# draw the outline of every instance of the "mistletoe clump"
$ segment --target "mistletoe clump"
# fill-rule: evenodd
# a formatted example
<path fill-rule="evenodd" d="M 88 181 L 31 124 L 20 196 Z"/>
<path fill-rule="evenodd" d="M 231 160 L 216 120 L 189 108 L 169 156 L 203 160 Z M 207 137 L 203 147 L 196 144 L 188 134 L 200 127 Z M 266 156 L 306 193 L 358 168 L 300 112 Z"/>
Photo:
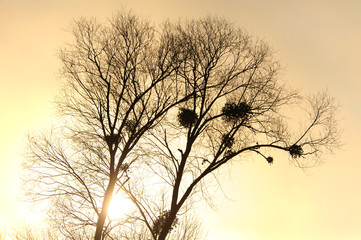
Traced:
<path fill-rule="evenodd" d="M 124 163 L 120 166 L 120 170 L 124 172 L 127 172 L 129 170 L 130 164 L 126 163 Z"/>
<path fill-rule="evenodd" d="M 290 153 L 290 154 L 293 158 L 297 158 L 302 156 L 303 152 L 303 150 L 301 146 L 299 145 L 293 144 L 295 145 L 290 146 L 288 149 L 288 150 Z"/>
<path fill-rule="evenodd" d="M 233 150 L 229 149 L 224 152 L 224 156 L 225 158 L 229 158 L 233 156 L 235 153 Z"/>
<path fill-rule="evenodd" d="M 234 137 L 233 137 L 228 134 L 224 134 L 222 137 L 222 141 L 225 147 L 227 148 L 231 148 L 233 145 L 234 141 Z"/>
<path fill-rule="evenodd" d="M 153 224 L 153 231 L 157 236 L 160 234 L 167 222 L 168 220 L 169 222 L 170 211 L 165 210 L 157 217 Z M 174 221 L 172 223 L 170 229 L 169 227 L 169 232 L 175 228 L 178 222 L 178 218 L 176 217 Z"/>
<path fill-rule="evenodd" d="M 185 108 L 180 108 L 180 110 L 178 114 L 178 120 L 181 125 L 188 128 L 192 126 L 198 119 L 198 115 L 192 110 Z"/>
<path fill-rule="evenodd" d="M 238 104 L 231 102 L 227 102 L 223 108 L 222 107 L 222 112 L 224 115 L 224 117 L 225 121 L 230 122 L 234 122 L 239 120 L 240 119 L 247 119 L 249 115 L 251 112 L 251 108 L 247 103 L 243 102 L 242 102 Z"/>
<path fill-rule="evenodd" d="M 274 160 L 273 157 L 270 156 L 266 158 L 267 162 L 270 164 L 272 164 Z"/>
<path fill-rule="evenodd" d="M 131 133 L 135 131 L 137 126 L 137 122 L 134 120 L 125 120 L 124 124 L 125 130 L 129 133 Z"/>

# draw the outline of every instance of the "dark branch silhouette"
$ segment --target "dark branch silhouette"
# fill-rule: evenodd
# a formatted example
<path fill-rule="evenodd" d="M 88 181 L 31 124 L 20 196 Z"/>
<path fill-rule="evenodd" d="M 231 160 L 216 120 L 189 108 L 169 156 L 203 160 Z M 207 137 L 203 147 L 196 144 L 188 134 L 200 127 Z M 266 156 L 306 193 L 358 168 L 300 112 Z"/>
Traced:
<path fill-rule="evenodd" d="M 180 66 L 177 70 L 177 80 L 181 82 L 179 90 L 184 95 L 194 93 L 191 99 L 180 104 L 176 111 L 167 114 L 164 122 L 153 129 L 146 144 L 142 145 L 144 162 L 154 174 L 159 177 L 158 188 L 163 198 L 167 199 L 166 212 L 160 211 L 155 219 L 147 215 L 156 226 L 154 238 L 158 240 L 168 239 L 177 224 L 178 216 L 190 206 L 184 207 L 188 201 L 190 205 L 194 200 L 193 196 L 206 193 L 208 176 L 218 177 L 216 170 L 230 161 L 238 159 L 246 153 L 257 153 L 271 165 L 275 160 L 264 152 L 285 151 L 289 153 L 292 161 L 301 167 L 311 166 L 319 160 L 320 154 L 337 146 L 339 134 L 334 114 L 337 108 L 333 99 L 323 93 L 305 101 L 310 103 L 309 124 L 298 134 L 292 134 L 287 126 L 286 118 L 282 115 L 283 109 L 291 104 L 304 102 L 300 95 L 287 89 L 278 78 L 279 64 L 273 59 L 271 50 L 263 41 L 253 39 L 245 32 L 235 27 L 225 20 L 210 17 L 208 18 L 168 25 L 180 43 L 183 58 Z M 146 205 L 141 205 L 144 213 L 150 212 Z M 148 186 L 153 193 L 155 187 Z M 132 191 L 136 185 L 127 190 Z M 145 200 L 141 198 L 136 201 Z"/>
<path fill-rule="evenodd" d="M 322 154 L 337 147 L 339 134 L 335 114 L 337 109 L 332 98 L 323 93 L 307 99 L 286 88 L 278 78 L 280 64 L 272 57 L 272 51 L 265 42 L 252 37 L 245 31 L 222 19 L 212 17 L 175 23 L 165 22 L 160 29 L 133 14 L 124 12 L 117 15 L 106 23 L 99 23 L 94 19 L 81 19 L 73 23 L 73 33 L 75 40 L 61 51 L 59 56 L 62 63 L 62 74 L 66 82 L 58 105 L 61 121 L 57 127 L 48 132 L 29 138 L 29 151 L 23 167 L 29 171 L 24 177 L 27 194 L 35 200 L 47 199 L 51 201 L 50 221 L 65 238 L 76 239 L 195 239 L 200 238 L 199 224 L 190 225 L 192 203 L 197 199 L 207 199 L 207 179 L 218 176 L 217 169 L 250 153 L 259 154 L 269 165 L 279 160 L 269 156 L 276 151 L 284 151 L 290 153 L 290 160 L 300 167 L 309 167 L 318 162 Z M 309 104 L 309 121 L 296 133 L 291 131 L 284 116 L 286 107 L 295 104 Z M 110 202 L 117 192 L 126 195 L 134 204 L 134 211 L 121 221 L 113 221 L 108 214 Z"/>

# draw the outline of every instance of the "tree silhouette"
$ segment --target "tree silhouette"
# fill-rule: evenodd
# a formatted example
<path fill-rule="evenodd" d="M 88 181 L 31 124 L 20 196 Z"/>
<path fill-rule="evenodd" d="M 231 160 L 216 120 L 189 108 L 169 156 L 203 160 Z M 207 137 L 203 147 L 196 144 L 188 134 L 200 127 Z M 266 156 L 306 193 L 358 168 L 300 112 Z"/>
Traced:
<path fill-rule="evenodd" d="M 100 24 L 94 19 L 81 19 L 75 22 L 73 28 L 74 42 L 66 46 L 60 53 L 60 59 L 62 63 L 62 74 L 66 82 L 64 86 L 62 98 L 57 102 L 64 124 L 47 133 L 29 139 L 29 153 L 23 166 L 32 173 L 25 176 L 27 193 L 36 199 L 51 198 L 56 209 L 52 217 L 65 236 L 70 237 L 76 229 L 83 227 L 83 232 L 92 232 L 85 228 L 96 226 L 95 239 L 104 239 L 111 227 L 111 221 L 107 222 L 108 208 L 113 195 L 129 178 L 127 171 L 137 156 L 131 154 L 144 135 L 161 121 L 164 114 L 174 106 L 188 99 L 189 96 L 178 94 L 178 86 L 174 85 L 175 71 L 178 66 L 178 47 L 173 39 L 167 35 L 166 29 L 156 36 L 154 28 L 147 22 L 130 13 L 123 12 L 118 14 L 106 24 Z"/>
<path fill-rule="evenodd" d="M 217 178 L 217 169 L 234 159 L 238 159 L 248 153 L 258 154 L 270 164 L 274 162 L 273 157 L 264 154 L 278 150 L 289 152 L 291 160 L 301 167 L 308 167 L 318 162 L 322 153 L 337 147 L 339 134 L 335 117 L 336 107 L 332 98 L 328 97 L 324 92 L 308 98 L 303 98 L 298 94 L 287 89 L 278 78 L 279 64 L 273 59 L 271 50 L 263 41 L 252 39 L 246 32 L 235 27 L 225 20 L 209 17 L 209 18 L 172 24 L 168 26 L 179 41 L 182 49 L 182 62 L 176 72 L 178 81 L 182 82 L 180 90 L 183 94 L 194 93 L 191 99 L 180 104 L 177 111 L 167 114 L 163 123 L 153 128 L 146 144 L 142 145 L 144 162 L 154 174 L 158 175 L 159 181 L 165 183 L 157 185 L 163 199 L 167 199 L 167 205 L 162 208 L 168 211 L 158 211 L 154 239 L 163 240 L 169 236 L 176 225 L 178 217 L 187 202 L 192 203 L 192 195 L 199 193 L 206 193 L 207 185 L 206 177 L 210 175 Z M 284 109 L 294 103 L 310 105 L 307 111 L 308 119 L 304 128 L 300 127 L 299 133 L 292 133 L 287 126 L 287 118 L 283 117 Z M 139 207 L 145 214 L 151 210 L 139 198 Z M 127 190 L 135 192 L 136 184 Z M 154 192 L 154 186 L 143 187 Z"/>
<path fill-rule="evenodd" d="M 333 99 L 322 93 L 307 99 L 292 91 L 288 90 L 278 78 L 279 63 L 273 59 L 271 49 L 263 41 L 253 38 L 249 34 L 223 19 L 209 17 L 197 20 L 174 23 L 166 21 L 159 29 L 130 13 L 118 14 L 106 24 L 100 24 L 94 19 L 81 19 L 75 22 L 73 28 L 74 42 L 68 45 L 61 51 L 62 75 L 66 81 L 62 96 L 57 104 L 62 122 L 49 132 L 29 138 L 29 150 L 23 167 L 29 171 L 24 177 L 26 192 L 35 200 L 50 199 L 52 203 L 50 214 L 51 221 L 65 237 L 75 239 L 113 239 L 115 231 L 118 239 L 136 238 L 141 239 L 178 239 L 182 236 L 194 239 L 198 236 L 198 227 L 186 224 L 188 211 L 192 206 L 192 197 L 205 192 L 208 176 L 217 176 L 217 169 L 247 153 L 259 154 L 269 163 L 274 163 L 274 158 L 265 154 L 277 150 L 289 152 L 291 158 L 298 166 L 305 167 L 316 162 L 325 150 L 332 150 L 338 143 L 338 130 L 334 116 L 336 109 Z M 284 116 L 284 108 L 297 102 L 310 104 L 309 124 L 297 134 L 290 131 Z M 108 216 L 109 203 L 117 192 L 123 192 L 133 201 L 136 211 L 121 221 L 113 221 Z M 128 233 L 115 230 L 122 226 L 130 226 Z"/>

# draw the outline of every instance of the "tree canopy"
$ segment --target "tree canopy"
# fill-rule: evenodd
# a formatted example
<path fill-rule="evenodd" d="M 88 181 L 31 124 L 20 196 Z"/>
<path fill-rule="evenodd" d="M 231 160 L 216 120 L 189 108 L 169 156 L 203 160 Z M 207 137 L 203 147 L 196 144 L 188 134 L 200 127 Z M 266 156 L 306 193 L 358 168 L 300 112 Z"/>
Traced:
<path fill-rule="evenodd" d="M 274 160 L 271 154 L 278 150 L 288 152 L 292 161 L 301 167 L 311 166 L 318 162 L 322 154 L 337 147 L 339 134 L 335 115 L 337 108 L 333 100 L 325 92 L 306 98 L 288 88 L 279 78 L 280 64 L 274 59 L 272 50 L 265 42 L 252 36 L 244 30 L 221 18 L 212 17 L 176 22 L 167 21 L 158 27 L 131 13 L 121 12 L 105 23 L 83 18 L 74 22 L 72 30 L 74 40 L 60 51 L 61 71 L 65 84 L 57 104 L 61 124 L 42 134 L 29 137 L 29 150 L 23 165 L 28 173 L 24 176 L 26 192 L 33 200 L 47 199 L 52 202 L 49 220 L 65 238 L 76 239 L 196 239 L 201 237 L 199 226 L 190 214 L 195 195 L 203 198 L 209 177 L 217 177 L 217 170 L 231 161 L 238 160 L 250 153 L 258 155 L 271 164 Z M 118 192 L 125 194 L 134 204 L 133 212 L 120 221 L 109 218 L 108 210 L 111 200 Z M 289 126 L 285 114 L 287 107 L 303 105 L 308 119 L 295 133 Z"/>

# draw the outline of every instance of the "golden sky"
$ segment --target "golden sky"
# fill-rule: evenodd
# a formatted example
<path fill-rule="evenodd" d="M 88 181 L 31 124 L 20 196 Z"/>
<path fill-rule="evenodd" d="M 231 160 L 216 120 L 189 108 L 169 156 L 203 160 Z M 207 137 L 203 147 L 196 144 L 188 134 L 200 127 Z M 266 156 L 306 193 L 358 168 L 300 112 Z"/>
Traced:
<path fill-rule="evenodd" d="M 52 110 L 51 102 L 58 91 L 57 79 L 58 61 L 55 52 L 72 36 L 65 30 L 73 18 L 84 16 L 94 16 L 103 20 L 124 7 L 158 22 L 168 18 L 196 18 L 210 14 L 223 16 L 257 36 L 266 40 L 275 49 L 275 57 L 281 60 L 285 70 L 282 76 L 289 84 L 307 93 L 325 89 L 338 100 L 342 108 L 339 114 L 344 131 L 343 138 L 344 146 L 334 155 L 325 156 L 325 164 L 310 170 L 306 173 L 290 164 L 287 157 L 280 155 L 271 167 L 262 159 L 256 158 L 230 165 L 226 172 L 232 174 L 232 178 L 224 180 L 224 190 L 229 200 L 216 200 L 219 206 L 217 211 L 205 210 L 204 229 L 209 232 L 207 239 L 262 240 L 317 240 L 321 239 L 336 240 L 361 240 L 361 157 L 359 153 L 361 140 L 361 66 L 361 0 L 305 0 L 301 1 L 283 0 L 274 1 L 264 0 L 245 1 L 241 0 L 108 0 L 0 0 L 0 197 L 0 224 L 8 224 L 19 221 L 25 215 L 19 205 L 14 200 L 18 191 L 18 167 L 24 151 L 25 136 L 29 132 L 37 131 L 51 122 Z M 220 194 L 219 199 L 225 198 Z"/>

